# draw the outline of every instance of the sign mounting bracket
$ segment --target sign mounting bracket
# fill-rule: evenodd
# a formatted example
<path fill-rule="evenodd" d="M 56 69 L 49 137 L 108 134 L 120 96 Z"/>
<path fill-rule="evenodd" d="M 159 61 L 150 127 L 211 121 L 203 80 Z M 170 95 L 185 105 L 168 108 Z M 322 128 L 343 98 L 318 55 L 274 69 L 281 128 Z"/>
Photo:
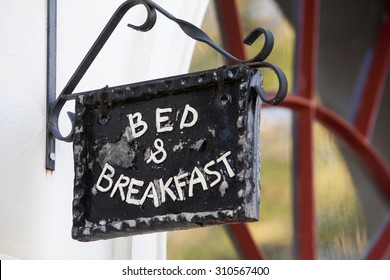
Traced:
<path fill-rule="evenodd" d="M 147 12 L 147 17 L 144 23 L 138 26 L 130 24 L 127 25 L 135 30 L 145 32 L 150 30 L 155 25 L 157 17 L 156 11 L 178 24 L 181 29 L 190 37 L 198 41 L 204 42 L 227 58 L 234 61 L 239 64 L 244 64 L 256 68 L 270 68 L 276 75 L 279 82 L 279 89 L 274 97 L 269 98 L 259 85 L 254 88 L 259 95 L 263 102 L 274 105 L 279 104 L 285 97 L 287 93 L 287 80 L 284 74 L 278 67 L 263 61 L 268 57 L 272 50 L 274 43 L 274 39 L 271 32 L 262 28 L 256 28 L 245 38 L 243 42 L 248 45 L 252 45 L 262 34 L 265 38 L 263 46 L 257 54 L 252 58 L 248 60 L 243 60 L 235 57 L 222 48 L 215 44 L 207 34 L 197 27 L 190 23 L 174 16 L 152 1 L 150 0 L 130 0 L 126 1 L 120 5 L 106 25 L 58 97 L 56 98 L 55 90 L 56 62 L 56 0 L 48 0 L 48 59 L 47 106 L 46 159 L 46 169 L 54 171 L 55 167 L 55 139 L 61 140 L 67 142 L 72 142 L 74 133 L 74 113 L 67 112 L 72 124 L 72 130 L 68 135 L 63 136 L 58 126 L 59 116 L 63 106 L 69 100 L 73 99 L 78 95 L 72 94 L 78 84 L 125 14 L 133 7 L 139 5 L 143 5 Z"/>
<path fill-rule="evenodd" d="M 49 128 L 50 118 L 51 111 L 56 101 L 56 62 L 57 50 L 56 46 L 57 42 L 56 34 L 57 28 L 57 0 L 48 0 L 47 5 L 48 3 L 47 32 L 47 92 L 46 115 L 46 122 L 47 126 L 46 131 L 46 148 L 45 161 L 46 169 L 54 171 L 55 167 L 55 139 L 54 135 L 50 132 Z"/>

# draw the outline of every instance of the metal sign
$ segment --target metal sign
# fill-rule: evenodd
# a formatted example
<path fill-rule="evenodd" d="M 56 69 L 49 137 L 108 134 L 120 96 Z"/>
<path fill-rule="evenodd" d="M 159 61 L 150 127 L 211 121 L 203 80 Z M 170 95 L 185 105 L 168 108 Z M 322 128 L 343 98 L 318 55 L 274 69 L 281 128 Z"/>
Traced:
<path fill-rule="evenodd" d="M 260 179 L 259 148 L 260 114 L 261 101 L 255 89 L 261 84 L 261 73 L 254 69 L 243 65 L 185 75 L 87 92 L 77 96 L 74 135 L 74 159 L 75 169 L 72 237 L 78 240 L 87 241 L 161 231 L 190 228 L 208 225 L 259 220 Z"/>
<path fill-rule="evenodd" d="M 251 46 L 261 35 L 264 39 L 262 46 L 255 56 L 247 60 L 241 60 L 215 44 L 207 34 L 187 21 L 177 18 L 151 0 L 127 0 L 118 7 L 74 73 L 57 98 L 53 85 L 49 86 L 47 98 L 46 165 L 47 170 L 55 171 L 55 139 L 74 143 L 75 178 L 74 189 L 72 237 L 78 240 L 86 241 L 153 232 L 232 222 L 254 221 L 258 219 L 260 170 L 259 157 L 259 125 L 261 101 L 273 105 L 279 104 L 286 97 L 288 84 L 283 71 L 265 60 L 272 51 L 274 40 L 271 31 L 258 27 L 251 31 L 242 42 Z M 125 14 L 133 7 L 142 4 L 148 13 L 145 22 L 140 25 L 127 25 L 135 30 L 147 32 L 155 25 L 158 12 L 178 25 L 187 36 L 207 44 L 228 59 L 240 65 L 236 67 L 227 67 L 175 77 L 75 94 L 74 90 Z M 280 85 L 274 97 L 269 97 L 261 87 L 261 74 L 254 68 L 267 68 L 275 73 Z M 76 113 L 67 112 L 73 127 L 68 135 L 62 135 L 59 125 L 59 117 L 64 105 L 72 99 L 76 99 Z M 48 46 L 52 55 L 56 47 L 50 32 Z M 50 56 L 48 69 L 54 69 L 55 60 Z M 48 75 L 48 84 L 52 85 L 54 74 Z M 48 27 L 56 26 L 52 16 Z"/>

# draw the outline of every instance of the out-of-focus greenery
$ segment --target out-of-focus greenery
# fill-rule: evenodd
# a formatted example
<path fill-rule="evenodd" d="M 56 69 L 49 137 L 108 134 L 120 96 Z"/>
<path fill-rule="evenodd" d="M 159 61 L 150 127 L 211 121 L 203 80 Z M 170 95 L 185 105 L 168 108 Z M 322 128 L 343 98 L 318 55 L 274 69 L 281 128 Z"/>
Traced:
<path fill-rule="evenodd" d="M 188 260 L 217 259 L 240 259 L 228 235 L 223 226 L 213 226 L 202 228 L 168 233 L 168 259 L 184 259 Z"/>
<path fill-rule="evenodd" d="M 356 259 L 361 258 L 363 251 L 367 246 L 366 225 L 365 227 L 364 217 L 349 171 L 343 159 L 338 147 L 338 143 L 332 134 L 327 131 L 321 125 L 317 124 L 314 126 L 315 144 L 316 146 L 314 159 L 316 175 L 315 173 L 317 222 L 319 255 L 320 258 L 331 259 Z"/>

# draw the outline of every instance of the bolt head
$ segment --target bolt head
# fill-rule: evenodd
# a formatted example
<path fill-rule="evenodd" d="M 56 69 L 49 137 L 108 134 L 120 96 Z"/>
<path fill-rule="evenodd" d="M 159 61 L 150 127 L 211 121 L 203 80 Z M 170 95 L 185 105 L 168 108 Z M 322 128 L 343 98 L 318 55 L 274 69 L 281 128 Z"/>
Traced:
<path fill-rule="evenodd" d="M 49 160 L 55 161 L 56 157 L 55 153 L 50 153 L 49 157 L 51 159 Z"/>

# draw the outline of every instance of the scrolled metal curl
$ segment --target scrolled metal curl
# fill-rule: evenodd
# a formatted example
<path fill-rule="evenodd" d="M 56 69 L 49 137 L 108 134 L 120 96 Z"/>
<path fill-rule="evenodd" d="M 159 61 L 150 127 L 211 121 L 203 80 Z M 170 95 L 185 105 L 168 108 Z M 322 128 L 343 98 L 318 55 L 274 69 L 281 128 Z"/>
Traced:
<path fill-rule="evenodd" d="M 281 103 L 285 98 L 287 94 L 288 88 L 288 82 L 286 77 L 283 71 L 278 67 L 270 63 L 266 62 L 254 62 L 256 63 L 251 63 L 246 65 L 251 66 L 257 68 L 267 68 L 272 70 L 276 76 L 278 80 L 278 89 L 275 95 L 271 98 L 266 94 L 264 90 L 261 86 L 260 84 L 256 84 L 255 83 L 254 88 L 259 96 L 263 102 L 272 105 L 277 105 Z"/>

